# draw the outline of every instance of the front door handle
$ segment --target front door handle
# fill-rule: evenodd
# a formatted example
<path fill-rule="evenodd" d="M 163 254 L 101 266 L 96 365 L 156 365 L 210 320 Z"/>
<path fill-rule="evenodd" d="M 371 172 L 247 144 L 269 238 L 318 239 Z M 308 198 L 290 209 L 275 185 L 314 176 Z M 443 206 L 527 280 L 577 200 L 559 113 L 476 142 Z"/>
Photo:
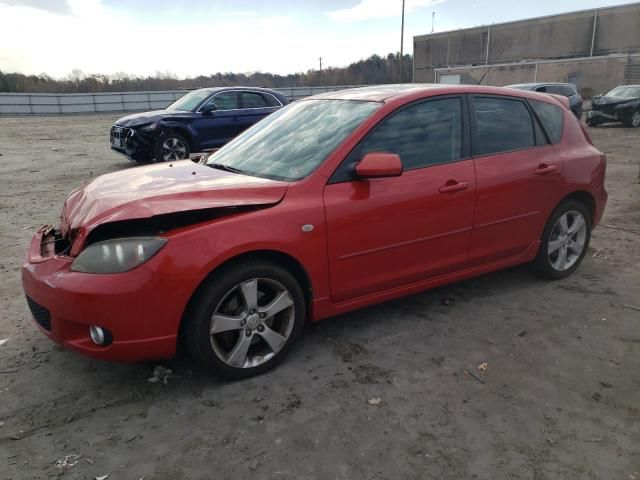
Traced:
<path fill-rule="evenodd" d="M 541 164 L 538 168 L 534 170 L 534 174 L 543 176 L 554 172 L 557 171 L 557 166 L 553 165 Z"/>
<path fill-rule="evenodd" d="M 469 187 L 468 182 L 460 182 L 450 181 L 445 185 L 439 188 L 439 193 L 452 193 L 468 189 Z"/>

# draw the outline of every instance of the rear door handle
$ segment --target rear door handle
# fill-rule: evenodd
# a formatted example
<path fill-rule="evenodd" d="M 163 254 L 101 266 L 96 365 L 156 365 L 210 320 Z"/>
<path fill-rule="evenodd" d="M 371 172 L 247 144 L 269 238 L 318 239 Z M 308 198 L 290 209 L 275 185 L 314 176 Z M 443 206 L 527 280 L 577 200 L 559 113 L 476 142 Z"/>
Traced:
<path fill-rule="evenodd" d="M 469 186 L 468 182 L 461 182 L 453 183 L 453 181 L 449 181 L 445 186 L 440 187 L 439 192 L 442 193 L 452 193 L 468 189 L 470 187 Z"/>
<path fill-rule="evenodd" d="M 534 170 L 534 174 L 537 175 L 546 175 L 554 172 L 557 171 L 557 166 L 553 165 L 541 164 L 538 168 Z"/>

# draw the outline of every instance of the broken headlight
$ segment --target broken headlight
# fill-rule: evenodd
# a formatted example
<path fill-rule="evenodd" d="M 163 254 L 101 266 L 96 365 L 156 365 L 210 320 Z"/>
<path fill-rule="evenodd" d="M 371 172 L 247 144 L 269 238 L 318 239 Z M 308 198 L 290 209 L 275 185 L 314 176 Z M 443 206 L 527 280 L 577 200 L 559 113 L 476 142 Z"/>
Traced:
<path fill-rule="evenodd" d="M 71 267 L 72 271 L 87 273 L 122 273 L 133 269 L 149 260 L 166 244 L 167 239 L 159 237 L 129 237 L 109 240 L 98 242 L 87 247 L 74 261 Z"/>

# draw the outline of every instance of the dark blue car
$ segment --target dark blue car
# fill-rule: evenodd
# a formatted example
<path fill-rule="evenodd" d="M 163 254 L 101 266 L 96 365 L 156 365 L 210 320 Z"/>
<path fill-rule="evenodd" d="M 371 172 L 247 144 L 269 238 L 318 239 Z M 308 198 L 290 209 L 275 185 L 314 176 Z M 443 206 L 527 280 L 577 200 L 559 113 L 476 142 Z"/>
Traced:
<path fill-rule="evenodd" d="M 148 163 L 154 161 L 167 161 L 185 159 L 193 152 L 199 152 L 221 146 L 255 123 L 288 103 L 285 97 L 278 92 L 269 89 L 246 87 L 220 88 L 207 88 L 191 91 L 170 105 L 166 109 L 130 115 L 120 118 L 111 129 L 110 136 L 111 148 L 138 163 Z"/>

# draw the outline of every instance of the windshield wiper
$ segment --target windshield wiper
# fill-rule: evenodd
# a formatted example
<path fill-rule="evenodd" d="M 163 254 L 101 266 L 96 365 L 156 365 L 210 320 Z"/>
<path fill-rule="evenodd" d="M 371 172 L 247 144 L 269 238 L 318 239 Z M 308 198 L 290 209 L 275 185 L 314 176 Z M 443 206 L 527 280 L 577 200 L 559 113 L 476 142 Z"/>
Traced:
<path fill-rule="evenodd" d="M 223 164 L 219 163 L 210 163 L 212 164 L 207 164 L 209 167 L 238 174 L 246 174 L 243 170 Z"/>

